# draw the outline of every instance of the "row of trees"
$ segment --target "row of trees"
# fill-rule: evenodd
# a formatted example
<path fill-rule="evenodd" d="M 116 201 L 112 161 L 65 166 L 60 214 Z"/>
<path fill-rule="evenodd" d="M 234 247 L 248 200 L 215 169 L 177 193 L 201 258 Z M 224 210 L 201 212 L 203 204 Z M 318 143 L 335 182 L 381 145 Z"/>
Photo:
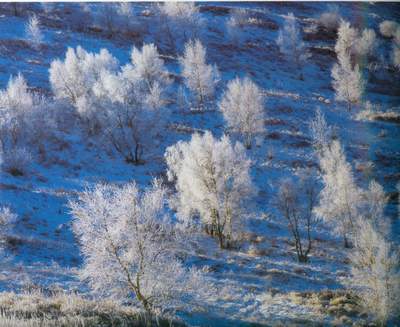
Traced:
<path fill-rule="evenodd" d="M 53 61 L 50 68 L 50 81 L 53 92 L 58 99 L 64 99 L 74 107 L 91 134 L 97 134 L 100 130 L 104 133 L 117 151 L 122 154 L 127 162 L 139 164 L 145 147 L 151 147 L 148 143 L 159 130 L 162 121 L 166 119 L 168 112 L 165 108 L 166 98 L 171 79 L 156 47 L 152 44 L 145 44 L 141 50 L 133 48 L 131 55 L 131 63 L 118 68 L 117 61 L 105 48 L 97 54 L 89 53 L 79 46 L 76 50 L 69 47 L 64 61 L 58 60 Z M 219 105 L 229 128 L 234 132 L 243 136 L 247 148 L 251 147 L 252 140 L 256 134 L 263 132 L 263 98 L 261 90 L 247 78 L 243 79 L 237 78 L 229 83 L 226 91 Z M 209 104 L 214 95 L 215 87 L 219 80 L 219 73 L 217 67 L 206 63 L 206 52 L 199 40 L 187 42 L 180 62 L 185 85 L 197 110 L 204 110 Z"/>

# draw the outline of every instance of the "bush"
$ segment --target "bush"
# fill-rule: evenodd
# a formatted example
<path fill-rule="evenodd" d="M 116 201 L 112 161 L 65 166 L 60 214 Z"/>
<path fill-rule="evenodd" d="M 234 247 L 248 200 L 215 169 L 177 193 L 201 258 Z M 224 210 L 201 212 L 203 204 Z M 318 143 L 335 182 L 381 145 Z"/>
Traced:
<path fill-rule="evenodd" d="M 1 164 L 2 170 L 14 176 L 21 176 L 26 175 L 29 169 L 32 159 L 31 153 L 25 148 L 20 148 L 16 147 L 18 148 L 13 148 L 6 151 L 2 153 L 2 160 Z"/>
<path fill-rule="evenodd" d="M 321 15 L 318 21 L 318 24 L 323 27 L 330 31 L 336 31 L 339 26 L 341 18 L 339 11 L 338 6 L 329 6 L 328 11 L 321 14 Z"/>
<path fill-rule="evenodd" d="M 389 38 L 393 37 L 396 31 L 399 27 L 399 24 L 394 21 L 384 20 L 386 21 L 381 22 L 379 26 L 379 27 L 380 32 L 384 37 Z"/>

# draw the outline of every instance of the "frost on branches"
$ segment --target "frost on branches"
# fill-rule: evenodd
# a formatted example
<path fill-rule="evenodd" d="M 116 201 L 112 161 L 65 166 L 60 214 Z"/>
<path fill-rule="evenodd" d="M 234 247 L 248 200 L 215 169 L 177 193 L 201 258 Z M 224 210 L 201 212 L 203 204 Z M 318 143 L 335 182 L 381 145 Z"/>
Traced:
<path fill-rule="evenodd" d="M 90 104 L 93 100 L 93 94 L 92 89 L 94 85 L 100 78 L 102 73 L 107 72 L 116 72 L 118 62 L 106 49 L 102 49 L 98 54 L 88 52 L 79 46 L 76 49 L 68 48 L 64 61 L 57 59 L 51 63 L 49 71 L 49 77 L 52 90 L 57 99 L 64 99 L 74 106 L 84 121 L 93 129 L 97 127 L 96 115 L 95 110 Z"/>
<path fill-rule="evenodd" d="M 172 47 L 180 49 L 182 45 L 191 39 L 198 38 L 199 36 L 203 21 L 199 12 L 199 9 L 194 2 L 182 2 L 168 1 L 159 6 L 159 13 L 163 30 L 160 34 L 164 39 L 166 35 L 169 42 Z"/>
<path fill-rule="evenodd" d="M 248 78 L 242 79 L 236 78 L 228 83 L 227 89 L 219 105 L 219 107 L 229 128 L 234 132 L 238 133 L 243 137 L 245 148 L 251 148 L 253 137 L 258 134 L 264 132 L 264 115 L 263 96 L 261 90 Z"/>
<path fill-rule="evenodd" d="M 43 35 L 40 29 L 40 22 L 36 15 L 33 15 L 29 20 L 27 24 L 26 25 L 26 37 L 28 41 L 29 42 L 30 42 L 35 49 L 39 49 L 40 46 L 43 41 Z"/>
<path fill-rule="evenodd" d="M 0 206 L 0 241 L 2 242 L 5 236 L 5 233 L 13 226 L 17 219 L 17 215 L 11 211 L 9 207 L 4 206 Z"/>
<path fill-rule="evenodd" d="M 206 132 L 204 135 L 194 134 L 189 142 L 181 141 L 167 149 L 165 156 L 168 167 L 168 179 L 176 181 L 177 198 L 175 203 L 179 218 L 188 226 L 194 227 L 200 224 L 207 233 L 217 238 L 221 248 L 229 247 L 234 240 L 239 234 L 243 226 L 247 203 L 254 189 L 249 172 L 251 162 L 246 156 L 245 149 L 240 143 L 232 144 L 227 136 L 223 136 L 220 140 L 214 138 L 210 132 Z M 200 222 L 195 218 L 200 217 Z"/>
<path fill-rule="evenodd" d="M 356 234 L 353 241 L 354 245 L 354 249 L 350 254 L 350 259 L 352 267 L 352 285 L 359 287 L 361 301 L 368 311 L 372 313 L 381 325 L 387 325 L 391 319 L 399 318 L 400 310 L 399 293 L 400 295 L 400 259 L 398 247 L 386 240 L 385 237 L 374 228 L 374 224 L 369 220 L 361 217 L 358 221 Z M 376 221 L 385 218 L 382 216 L 376 216 Z"/>
<path fill-rule="evenodd" d="M 103 110 L 104 119 L 103 128 L 109 140 L 117 152 L 123 156 L 126 162 L 137 164 L 141 162 L 144 150 L 149 148 L 153 144 L 154 138 L 164 120 L 166 112 L 161 112 L 164 103 L 163 96 L 169 83 L 168 72 L 159 56 L 157 49 L 153 44 L 145 44 L 141 51 L 134 47 L 131 54 L 131 63 L 122 67 L 121 71 L 117 73 L 109 72 L 103 72 L 100 79 L 94 86 L 95 101 Z"/>
<path fill-rule="evenodd" d="M 57 60 L 51 64 L 50 73 L 50 81 L 56 97 L 65 99 L 75 107 L 88 126 L 90 131 L 96 134 L 101 129 L 104 135 L 116 151 L 122 155 L 126 162 L 136 164 L 140 163 L 145 148 L 149 146 L 162 121 L 160 109 L 163 105 L 163 95 L 169 83 L 168 72 L 164 67 L 163 61 L 160 57 L 156 47 L 152 44 L 144 44 L 141 50 L 133 48 L 131 55 L 131 63 L 118 69 L 116 60 L 107 50 L 102 49 L 99 54 L 92 54 L 79 47 L 76 50 L 69 48 L 64 62 Z"/>
<path fill-rule="evenodd" d="M 69 204 L 74 216 L 73 229 L 80 242 L 84 258 L 84 265 L 81 272 L 81 277 L 89 282 L 95 293 L 124 302 L 132 302 L 140 306 L 150 314 L 168 313 L 179 306 L 194 305 L 195 298 L 201 296 L 205 283 L 200 272 L 194 269 L 186 269 L 176 257 L 179 239 L 177 230 L 165 210 L 165 190 L 158 181 L 154 181 L 151 187 L 142 192 L 138 188 L 134 182 L 123 186 L 116 186 L 100 184 L 91 190 L 87 190 L 80 194 L 78 200 Z"/>
<path fill-rule="evenodd" d="M 332 127 L 327 124 L 325 117 L 320 108 L 317 108 L 315 117 L 309 123 L 309 128 L 313 145 L 317 153 L 321 153 L 322 150 L 329 146 L 332 140 L 333 135 L 333 131 Z"/>
<path fill-rule="evenodd" d="M 365 84 L 360 68 L 358 64 L 353 65 L 351 56 L 357 40 L 357 30 L 351 27 L 349 22 L 341 21 L 338 31 L 338 38 L 335 46 L 335 50 L 337 55 L 338 61 L 334 66 L 331 73 L 333 79 L 332 84 L 336 94 L 336 99 L 347 103 L 348 110 L 351 111 L 352 105 L 355 104 L 360 103 L 362 96 L 364 92 Z"/>
<path fill-rule="evenodd" d="M 30 153 L 26 148 L 28 144 L 36 139 L 36 133 L 42 129 L 48 126 L 45 122 L 36 124 L 39 116 L 34 113 L 38 108 L 42 108 L 46 109 L 43 103 L 39 103 L 38 99 L 33 93 L 29 91 L 27 83 L 22 75 L 20 73 L 15 77 L 10 77 L 6 90 L 0 90 L 0 153 L 2 156 L 1 166 L 3 170 L 8 172 L 15 176 L 23 175 L 31 160 Z M 40 119 L 48 117 L 45 115 L 40 115 Z"/>
<path fill-rule="evenodd" d="M 180 61 L 182 69 L 182 75 L 185 81 L 186 86 L 194 95 L 196 99 L 197 108 L 202 111 L 207 104 L 208 101 L 213 97 L 216 85 L 219 81 L 220 78 L 218 69 L 215 65 L 213 66 L 206 63 L 206 50 L 199 40 L 191 41 L 185 44 L 184 56 L 180 58 Z"/>
<path fill-rule="evenodd" d="M 306 48 L 301 36 L 299 27 L 296 21 L 296 17 L 290 12 L 285 18 L 284 26 L 279 32 L 276 42 L 280 49 L 280 52 L 286 56 L 288 60 L 294 63 L 297 69 L 300 69 L 302 64 L 308 59 L 310 55 Z"/>
<path fill-rule="evenodd" d="M 333 141 L 329 146 L 324 148 L 320 157 L 320 166 L 322 173 L 323 188 L 320 194 L 320 200 L 319 205 L 316 209 L 317 215 L 334 226 L 337 233 L 343 237 L 345 247 L 350 247 L 350 238 L 354 230 L 355 221 L 358 216 L 360 207 L 362 202 L 361 190 L 356 186 L 351 166 L 347 161 L 341 144 L 337 141 Z"/>

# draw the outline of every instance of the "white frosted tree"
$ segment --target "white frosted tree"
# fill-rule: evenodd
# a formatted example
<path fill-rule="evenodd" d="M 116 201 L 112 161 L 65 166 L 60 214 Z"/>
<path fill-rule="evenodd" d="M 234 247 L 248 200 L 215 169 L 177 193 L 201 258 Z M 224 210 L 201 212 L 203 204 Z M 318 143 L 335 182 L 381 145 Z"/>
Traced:
<path fill-rule="evenodd" d="M 381 22 L 379 26 L 380 33 L 385 37 L 388 38 L 390 38 L 394 36 L 397 29 L 400 28 L 400 26 L 397 22 L 393 21 L 386 20 L 382 22 Z"/>
<path fill-rule="evenodd" d="M 153 43 L 149 44 L 144 44 L 141 50 L 133 47 L 131 54 L 131 65 L 124 67 L 125 75 L 130 75 L 128 77 L 133 80 L 138 80 L 141 82 L 145 92 L 150 92 L 157 85 L 164 89 L 170 82 L 168 76 L 169 74 L 164 65 L 164 61 L 160 57 L 157 47 Z"/>
<path fill-rule="evenodd" d="M 219 80 L 219 73 L 217 67 L 206 63 L 206 50 L 199 40 L 192 41 L 192 40 L 185 44 L 184 56 L 180 58 L 181 69 L 185 84 L 190 91 L 195 95 L 198 108 L 202 110 L 207 103 L 214 95 L 215 87 Z"/>
<path fill-rule="evenodd" d="M 339 11 L 339 7 L 336 5 L 328 5 L 328 10 L 321 14 L 321 15 L 318 21 L 319 25 L 323 26 L 329 31 L 336 31 L 339 26 L 339 25 L 341 18 Z"/>
<path fill-rule="evenodd" d="M 219 105 L 221 111 L 228 126 L 232 131 L 240 134 L 243 137 L 245 148 L 251 148 L 252 141 L 255 135 L 261 133 L 265 130 L 264 123 L 264 115 L 263 94 L 259 87 L 248 78 L 241 79 L 237 78 L 228 83 L 227 89 Z"/>
<path fill-rule="evenodd" d="M 243 227 L 247 203 L 254 189 L 249 172 L 251 162 L 246 156 L 245 149 L 240 143 L 232 144 L 227 136 L 223 136 L 220 140 L 214 138 L 210 132 L 206 132 L 204 135 L 194 134 L 189 142 L 180 141 L 166 150 L 165 158 L 168 166 L 168 177 L 170 181 L 175 181 L 177 196 L 175 205 L 180 219 L 188 226 L 195 227 L 199 225 L 206 229 L 207 233 L 217 238 L 221 248 L 229 247 L 234 240 L 240 233 Z M 196 221 L 196 217 L 200 217 L 200 221 Z"/>
<path fill-rule="evenodd" d="M 389 198 L 385 193 L 383 187 L 374 180 L 369 183 L 368 189 L 363 192 L 363 195 L 365 206 L 363 214 L 364 217 L 369 219 L 374 223 L 382 224 L 382 221 L 377 222 L 373 221 L 375 218 L 379 218 L 384 217 L 384 210 Z"/>
<path fill-rule="evenodd" d="M 353 240 L 354 248 L 350 254 L 350 258 L 352 269 L 352 285 L 358 287 L 362 303 L 368 311 L 372 314 L 382 326 L 387 325 L 390 320 L 399 318 L 400 308 L 400 303 L 398 299 L 400 292 L 400 269 L 399 265 L 400 259 L 398 248 L 393 244 L 386 240 L 385 237 L 374 228 L 374 224 L 369 219 L 359 218 L 357 225 L 357 232 Z M 374 219 L 383 219 L 382 215 Z"/>
<path fill-rule="evenodd" d="M 90 105 L 93 101 L 93 87 L 100 78 L 102 74 L 109 72 L 116 72 L 118 61 L 105 49 L 101 49 L 98 54 L 88 52 L 79 46 L 76 49 L 68 48 L 64 61 L 57 59 L 51 62 L 49 73 L 49 77 L 52 90 L 56 98 L 65 100 L 74 106 L 81 118 L 88 123 L 92 130 L 98 123 L 95 118 L 94 107 Z"/>
<path fill-rule="evenodd" d="M 159 6 L 159 12 L 162 23 L 160 26 L 162 26 L 163 30 L 161 34 L 164 39 L 167 35 L 170 45 L 179 48 L 184 44 L 191 39 L 198 38 L 203 24 L 203 20 L 200 15 L 198 6 L 196 6 L 194 2 L 186 2 L 168 1 Z"/>
<path fill-rule="evenodd" d="M 338 101 L 344 101 L 347 105 L 348 111 L 351 111 L 353 105 L 361 102 L 365 87 L 365 82 L 362 75 L 361 70 L 357 64 L 353 69 L 351 66 L 350 57 L 342 58 L 342 61 L 340 63 L 336 63 L 332 69 L 332 79 L 333 77 L 332 85 L 335 91 L 335 96 Z"/>
<path fill-rule="evenodd" d="M 159 56 L 157 49 L 153 44 L 144 45 L 141 51 L 133 47 L 131 58 L 132 63 L 124 66 L 119 73 L 104 71 L 93 87 L 95 106 L 100 108 L 102 127 L 115 149 L 124 157 L 127 162 L 137 164 L 141 162 L 143 151 L 150 146 L 166 115 L 166 111 L 161 110 L 164 104 L 163 96 L 169 83 L 168 72 Z"/>
<path fill-rule="evenodd" d="M 351 28 L 349 23 L 342 20 L 338 30 L 338 38 L 335 46 L 338 62 L 333 66 L 331 75 L 333 79 L 332 84 L 336 94 L 336 99 L 340 101 L 345 101 L 350 112 L 352 104 L 360 102 L 364 89 L 364 81 L 362 77 L 361 71 L 358 65 L 353 66 L 351 60 L 352 50 L 357 39 L 357 32 L 355 29 Z"/>
<path fill-rule="evenodd" d="M 239 42 L 240 40 L 241 29 L 248 24 L 249 24 L 250 18 L 249 12 L 247 9 L 243 8 L 233 8 L 230 12 L 230 16 L 226 23 L 226 27 L 229 37 L 235 42 Z"/>
<path fill-rule="evenodd" d="M 11 211 L 9 207 L 5 206 L 1 206 L 0 209 L 0 241 L 2 242 L 4 239 L 6 232 L 10 230 L 15 223 L 17 219 L 17 215 Z"/>
<path fill-rule="evenodd" d="M 360 209 L 362 205 L 362 191 L 355 183 L 351 166 L 346 160 L 345 154 L 342 147 L 338 141 L 333 141 L 329 146 L 324 148 L 320 157 L 320 168 L 322 172 L 322 176 L 323 188 L 320 194 L 320 199 L 319 204 L 315 211 L 317 215 L 328 223 L 333 225 L 337 233 L 343 237 L 345 247 L 350 247 L 350 238 L 354 230 L 355 221 L 359 214 Z"/>
<path fill-rule="evenodd" d="M 346 102 L 348 110 L 351 111 L 352 105 L 360 103 L 365 89 L 365 82 L 360 68 L 358 64 L 353 64 L 354 59 L 352 58 L 357 52 L 357 45 L 364 55 L 368 54 L 373 46 L 371 42 L 371 33 L 367 30 L 360 39 L 358 36 L 358 31 L 350 26 L 350 23 L 342 20 L 338 30 L 338 36 L 335 48 L 338 62 L 333 66 L 331 74 L 333 79 L 332 83 L 337 100 Z M 372 40 L 374 40 L 375 33 L 373 32 Z"/>
<path fill-rule="evenodd" d="M 353 28 L 350 23 L 344 20 L 341 20 L 339 26 L 337 34 L 338 34 L 337 40 L 335 46 L 335 51 L 337 55 L 339 63 L 341 60 L 341 56 L 347 57 L 352 53 L 358 38 L 358 33 L 357 29 Z"/>
<path fill-rule="evenodd" d="M 2 151 L 6 152 L 16 147 L 21 140 L 28 127 L 28 117 L 30 116 L 34 103 L 34 95 L 28 89 L 27 83 L 24 77 L 20 73 L 15 77 L 10 77 L 6 90 L 0 90 L 0 139 Z"/>
<path fill-rule="evenodd" d="M 180 241 L 176 227 L 165 211 L 165 190 L 158 181 L 154 181 L 152 186 L 144 191 L 140 191 L 135 183 L 119 186 L 100 184 L 81 193 L 77 201 L 70 202 L 70 207 L 74 216 L 73 227 L 74 232 L 80 242 L 84 260 L 84 264 L 81 271 L 81 277 L 88 281 L 94 292 L 99 295 L 112 298 L 122 302 L 128 301 L 142 308 L 149 314 L 161 314 L 167 312 L 174 311 L 178 306 L 195 305 L 192 300 L 201 294 L 205 287 L 205 283 L 200 272 L 194 269 L 187 269 L 177 258 Z"/>
<path fill-rule="evenodd" d="M 366 57 L 373 55 L 377 45 L 376 36 L 376 34 L 374 30 L 370 29 L 364 29 L 361 34 L 357 39 L 354 46 L 354 52 L 356 56 L 360 57 L 359 61 L 360 60 L 365 60 Z"/>
<path fill-rule="evenodd" d="M 279 32 L 276 42 L 279 47 L 280 52 L 284 54 L 289 62 L 293 62 L 297 69 L 301 69 L 301 67 L 306 61 L 310 55 L 303 41 L 302 42 L 301 32 L 296 20 L 296 18 L 293 13 L 289 13 L 285 18 L 284 26 Z"/>
<path fill-rule="evenodd" d="M 394 67 L 396 67 L 399 71 L 400 69 L 400 28 L 399 26 L 394 34 L 392 49 L 392 60 Z"/>
<path fill-rule="evenodd" d="M 315 117 L 309 122 L 309 126 L 310 134 L 312 141 L 314 147 L 319 154 L 322 153 L 323 149 L 327 148 L 330 144 L 332 140 L 333 134 L 332 127 L 327 124 L 325 117 L 320 108 L 317 108 Z"/>
<path fill-rule="evenodd" d="M 40 46 L 43 41 L 44 38 L 42 33 L 40 29 L 40 22 L 37 16 L 35 15 L 34 15 L 30 17 L 28 22 L 25 27 L 26 31 L 26 38 L 32 45 L 35 49 L 39 49 Z"/>

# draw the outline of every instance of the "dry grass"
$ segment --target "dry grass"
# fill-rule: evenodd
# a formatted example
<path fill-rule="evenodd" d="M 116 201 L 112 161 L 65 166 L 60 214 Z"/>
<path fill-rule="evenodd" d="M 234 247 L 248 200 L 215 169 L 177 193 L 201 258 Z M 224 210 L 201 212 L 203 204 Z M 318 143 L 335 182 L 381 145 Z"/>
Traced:
<path fill-rule="evenodd" d="M 5 327 L 92 327 L 112 326 L 125 327 L 156 326 L 155 322 L 151 323 L 145 319 L 144 315 L 136 309 L 119 305 L 109 301 L 93 301 L 86 299 L 74 294 L 66 294 L 62 292 L 58 292 L 46 295 L 38 291 L 33 292 L 18 294 L 11 292 L 6 292 L 0 293 L 0 326 Z M 160 326 L 169 326 L 170 322 L 164 319 L 159 319 Z"/>

